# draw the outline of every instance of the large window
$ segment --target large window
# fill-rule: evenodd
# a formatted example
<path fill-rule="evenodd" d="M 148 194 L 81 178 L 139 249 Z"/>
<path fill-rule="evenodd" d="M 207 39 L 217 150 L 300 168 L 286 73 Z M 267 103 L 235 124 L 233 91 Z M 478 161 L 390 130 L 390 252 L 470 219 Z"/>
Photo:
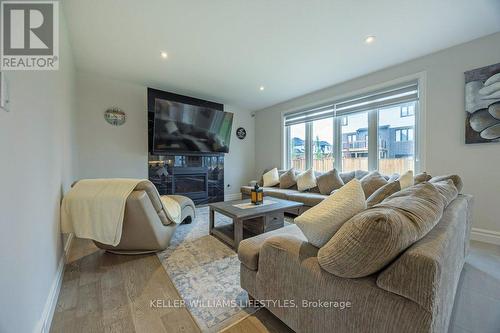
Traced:
<path fill-rule="evenodd" d="M 378 119 L 379 155 L 380 153 L 378 168 L 383 174 L 400 173 L 404 173 L 405 171 L 414 169 L 415 158 L 414 154 L 415 150 L 414 132 L 415 126 L 415 119 L 414 114 L 402 116 L 400 113 L 400 106 L 394 106 L 383 108 L 378 111 Z M 412 109 L 415 109 L 415 103 L 412 103 Z M 408 108 L 408 105 L 403 106 Z"/>
<path fill-rule="evenodd" d="M 312 109 L 285 115 L 287 166 L 303 170 L 310 168 L 322 172 L 330 170 L 334 167 L 342 171 L 350 171 L 359 169 L 372 170 L 376 169 L 385 174 L 400 173 L 416 169 L 416 134 L 418 107 L 418 84 L 414 82 L 357 97 L 340 101 Z"/>
<path fill-rule="evenodd" d="M 318 120 L 312 122 L 312 166 L 314 170 L 325 172 L 334 168 L 333 149 L 333 129 L 334 123 L 333 118 L 327 118 Z"/>
<path fill-rule="evenodd" d="M 342 147 L 342 170 L 352 170 L 361 169 L 368 170 L 368 112 L 352 113 L 345 117 L 348 121 L 341 124 Z"/>
<path fill-rule="evenodd" d="M 289 142 L 289 151 L 290 161 L 289 166 L 294 168 L 298 170 L 306 170 L 306 158 L 305 154 L 306 150 L 305 148 L 306 144 L 305 141 L 306 137 L 305 133 L 306 123 L 299 123 L 289 127 L 289 137 L 291 138 Z"/>

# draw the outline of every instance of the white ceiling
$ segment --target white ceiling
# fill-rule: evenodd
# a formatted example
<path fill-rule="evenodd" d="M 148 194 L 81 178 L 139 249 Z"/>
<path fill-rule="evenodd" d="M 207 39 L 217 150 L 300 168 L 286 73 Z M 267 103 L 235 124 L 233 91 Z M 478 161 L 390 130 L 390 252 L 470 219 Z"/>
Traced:
<path fill-rule="evenodd" d="M 252 110 L 260 109 L 385 67 L 496 32 L 500 30 L 500 0 L 323 0 L 84 0 L 63 0 L 77 66 L 80 71 L 92 72 L 174 92 L 212 100 Z M 376 42 L 370 45 L 363 43 L 367 35 L 377 35 Z M 163 50 L 168 51 L 168 60 L 162 60 L 159 53 Z M 266 86 L 264 91 L 259 90 L 260 85 Z"/>

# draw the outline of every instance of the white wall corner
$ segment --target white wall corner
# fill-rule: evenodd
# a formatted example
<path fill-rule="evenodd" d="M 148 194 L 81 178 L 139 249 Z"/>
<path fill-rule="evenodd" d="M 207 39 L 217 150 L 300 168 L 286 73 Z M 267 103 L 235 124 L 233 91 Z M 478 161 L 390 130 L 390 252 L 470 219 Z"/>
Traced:
<path fill-rule="evenodd" d="M 472 240 L 484 242 L 493 244 L 498 245 L 500 245 L 500 232 L 484 229 L 476 228 L 472 228 L 471 231 L 470 239 Z"/>

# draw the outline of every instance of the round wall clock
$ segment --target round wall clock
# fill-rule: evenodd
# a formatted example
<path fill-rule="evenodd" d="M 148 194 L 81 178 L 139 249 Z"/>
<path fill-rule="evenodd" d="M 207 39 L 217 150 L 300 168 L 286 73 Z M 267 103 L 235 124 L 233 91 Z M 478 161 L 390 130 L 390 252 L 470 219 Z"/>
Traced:
<path fill-rule="evenodd" d="M 237 137 L 241 140 L 245 138 L 246 136 L 246 131 L 243 127 L 239 127 L 236 131 L 236 133 Z"/>
<path fill-rule="evenodd" d="M 104 116 L 105 120 L 110 124 L 115 126 L 119 126 L 123 125 L 126 121 L 126 113 L 122 110 L 118 108 L 110 108 L 105 111 Z"/>

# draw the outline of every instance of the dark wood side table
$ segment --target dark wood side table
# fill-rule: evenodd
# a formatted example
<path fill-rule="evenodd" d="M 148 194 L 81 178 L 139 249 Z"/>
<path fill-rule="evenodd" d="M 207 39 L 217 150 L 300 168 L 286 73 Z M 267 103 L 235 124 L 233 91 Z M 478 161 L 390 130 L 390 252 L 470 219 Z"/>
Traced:
<path fill-rule="evenodd" d="M 256 205 L 249 208 L 242 208 L 237 205 L 245 205 L 245 207 L 251 205 L 249 199 L 214 203 L 209 204 L 210 210 L 209 219 L 209 233 L 230 246 L 237 252 L 239 244 L 243 239 L 283 227 L 284 225 L 284 212 L 292 208 L 297 208 L 303 205 L 302 203 L 271 197 L 266 197 L 263 205 Z M 215 211 L 232 219 L 234 223 L 219 226 L 215 226 Z"/>

